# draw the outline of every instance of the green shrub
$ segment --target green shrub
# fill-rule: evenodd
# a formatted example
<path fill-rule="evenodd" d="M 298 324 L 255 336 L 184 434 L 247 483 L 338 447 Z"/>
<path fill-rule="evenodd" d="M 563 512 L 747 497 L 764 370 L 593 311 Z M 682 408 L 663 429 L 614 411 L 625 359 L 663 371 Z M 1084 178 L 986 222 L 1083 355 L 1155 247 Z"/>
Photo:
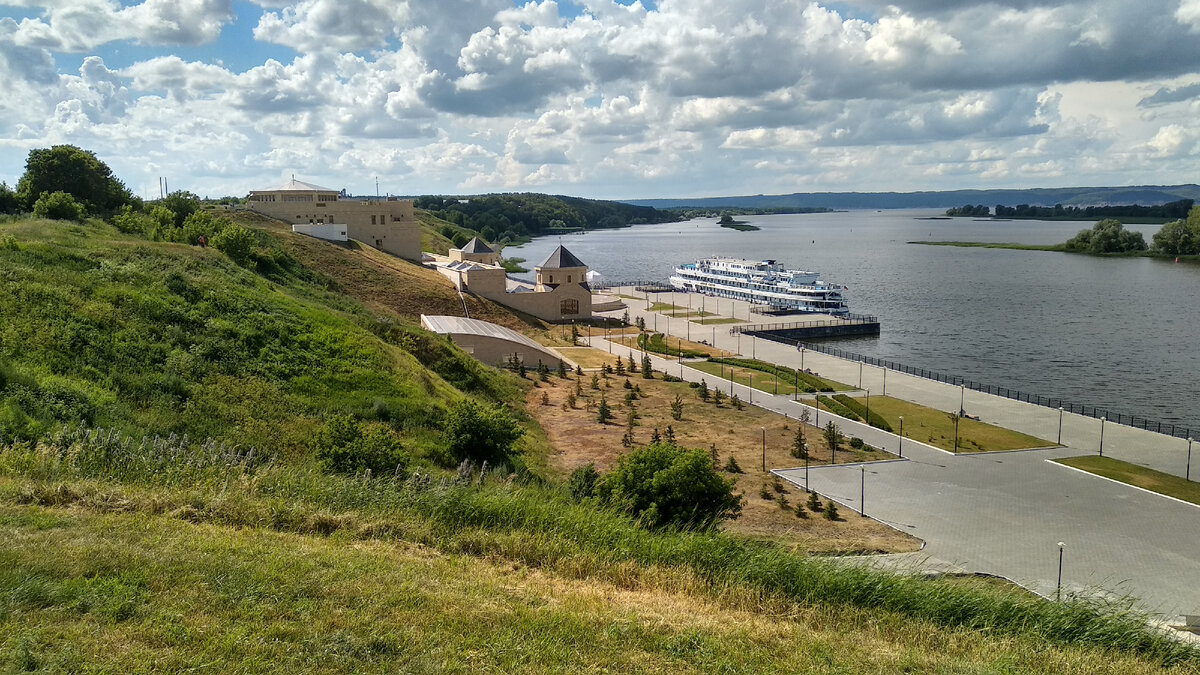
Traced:
<path fill-rule="evenodd" d="M 851 448 L 856 449 L 861 449 L 864 447 L 864 443 L 862 439 L 858 437 L 851 437 L 849 440 L 849 444 Z"/>
<path fill-rule="evenodd" d="M 570 475 L 568 481 L 568 489 L 573 499 L 580 501 L 594 496 L 596 483 L 600 479 L 600 475 L 592 462 L 586 465 L 576 468 Z"/>
<path fill-rule="evenodd" d="M 33 213 L 36 217 L 57 220 L 67 220 L 80 221 L 84 217 L 85 209 L 70 194 L 60 191 L 42 194 L 35 202 L 33 208 Z"/>
<path fill-rule="evenodd" d="M 147 235 L 155 230 L 156 224 L 150 216 L 138 210 L 134 210 L 130 205 L 124 205 L 112 219 L 113 224 L 121 233 Z"/>
<path fill-rule="evenodd" d="M 857 414 L 838 401 L 826 396 L 817 395 L 817 399 L 820 404 L 825 406 L 828 411 L 851 420 L 861 421 L 861 417 Z"/>
<path fill-rule="evenodd" d="M 596 483 L 596 494 L 607 504 L 636 518 L 647 527 L 677 526 L 683 528 L 707 528 L 724 519 L 736 517 L 741 511 L 741 497 L 733 492 L 735 480 L 724 478 L 713 469 L 707 453 L 702 450 L 678 448 L 672 444 L 656 443 L 634 450 L 620 457 L 616 466 Z"/>
<path fill-rule="evenodd" d="M 234 224 L 223 228 L 218 234 L 213 237 L 212 246 L 220 250 L 236 263 L 241 266 L 245 266 L 249 263 L 255 242 L 255 238 L 252 232 L 241 225 Z"/>
<path fill-rule="evenodd" d="M 7 250 L 16 251 L 20 249 L 18 242 L 12 235 L 6 234 L 0 234 L 0 251 Z"/>
<path fill-rule="evenodd" d="M 195 211 L 184 220 L 182 227 L 174 238 L 178 241 L 193 245 L 198 245 L 200 237 L 204 237 L 207 242 L 213 242 L 219 233 L 231 224 L 227 219 L 215 216 L 211 213 L 206 211 Z"/>
<path fill-rule="evenodd" d="M 815 492 L 810 492 L 806 502 L 808 508 L 814 512 L 819 512 L 823 510 L 823 505 L 820 500 L 818 494 Z"/>
<path fill-rule="evenodd" d="M 377 423 L 363 424 L 348 415 L 338 414 L 329 418 L 316 436 L 313 443 L 316 457 L 323 470 L 336 473 L 353 473 L 370 469 L 375 474 L 399 471 L 407 465 L 407 456 L 396 434 L 384 425 Z"/>
<path fill-rule="evenodd" d="M 7 182 L 0 182 L 0 214 L 14 214 L 20 212 L 20 202 L 14 190 L 8 186 Z"/>
<path fill-rule="evenodd" d="M 502 407 L 486 407 L 469 398 L 463 398 L 451 409 L 445 422 L 443 436 L 446 442 L 446 449 L 456 463 L 465 459 L 478 462 L 487 461 L 494 465 L 508 460 L 516 441 L 525 433 L 507 410 Z"/>
<path fill-rule="evenodd" d="M 724 470 L 729 473 L 738 474 L 744 473 L 734 456 L 730 456 L 725 465 Z"/>

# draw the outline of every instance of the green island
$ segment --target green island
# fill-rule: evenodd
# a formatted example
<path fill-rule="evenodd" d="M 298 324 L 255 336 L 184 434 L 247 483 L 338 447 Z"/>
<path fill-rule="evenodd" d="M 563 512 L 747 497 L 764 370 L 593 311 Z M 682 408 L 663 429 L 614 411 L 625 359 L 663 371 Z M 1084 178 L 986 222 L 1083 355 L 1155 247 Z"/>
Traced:
<path fill-rule="evenodd" d="M 721 227 L 742 231 L 759 231 L 761 228 L 750 224 L 746 221 L 735 220 L 732 215 L 727 213 L 722 214 L 718 222 Z"/>
<path fill-rule="evenodd" d="M 1097 454 L 1055 460 L 1056 462 L 1107 478 L 1194 504 L 1200 505 L 1200 483 L 1177 476 L 1109 457 L 1102 457 Z"/>
<path fill-rule="evenodd" d="M 906 243 L 939 246 L 966 247 L 1062 252 L 1109 256 L 1134 256 L 1160 258 L 1176 258 L 1192 260 L 1200 258 L 1200 207 L 1191 207 L 1191 200 L 1184 200 L 1190 209 L 1186 217 L 1164 223 L 1158 232 L 1153 235 L 1151 244 L 1147 245 L 1141 233 L 1124 229 L 1122 221 L 1111 218 L 1102 219 L 1091 228 L 1082 230 L 1074 237 L 1060 244 L 1046 245 L 958 241 L 911 241 Z M 948 210 L 947 215 L 975 215 L 971 209 L 987 209 L 983 206 Z"/>
<path fill-rule="evenodd" d="M 0 584 L 0 664 L 12 672 L 266 671 L 375 672 L 496 671 L 877 672 L 1068 672 L 1151 673 L 1166 667 L 1199 668 L 1200 651 L 1147 625 L 1145 616 L 1078 601 L 1051 602 L 989 583 L 898 575 L 805 554 L 776 541 L 721 529 L 745 501 L 731 490 L 738 467 L 716 468 L 707 448 L 684 448 L 663 440 L 630 449 L 603 473 L 589 464 L 565 475 L 550 464 L 555 448 L 524 402 L 554 387 L 582 387 L 591 374 L 537 372 L 533 378 L 477 362 L 447 339 L 419 328 L 420 313 L 456 313 L 468 301 L 472 316 L 526 330 L 547 330 L 486 301 L 461 299 L 438 273 L 356 244 L 338 245 L 298 235 L 278 221 L 181 195 L 141 204 L 91 152 L 60 146 L 33 153 L 10 202 L 18 212 L 0 222 Z M 615 388 L 592 415 L 601 430 L 619 399 Z M 433 221 L 425 235 L 442 246 L 446 239 Z"/>

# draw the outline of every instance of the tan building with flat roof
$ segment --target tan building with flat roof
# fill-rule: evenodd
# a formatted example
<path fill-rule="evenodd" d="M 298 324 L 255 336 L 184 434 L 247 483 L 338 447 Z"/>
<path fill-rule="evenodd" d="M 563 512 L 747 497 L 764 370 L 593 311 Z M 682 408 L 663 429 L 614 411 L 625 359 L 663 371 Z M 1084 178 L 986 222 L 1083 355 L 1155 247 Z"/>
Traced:
<path fill-rule="evenodd" d="M 421 260 L 421 228 L 415 217 L 412 200 L 387 199 L 342 199 L 337 191 L 293 179 L 276 188 L 250 191 L 247 209 L 293 224 L 328 225 L 332 224 L 345 225 L 349 238 L 404 258 L 417 261 Z"/>

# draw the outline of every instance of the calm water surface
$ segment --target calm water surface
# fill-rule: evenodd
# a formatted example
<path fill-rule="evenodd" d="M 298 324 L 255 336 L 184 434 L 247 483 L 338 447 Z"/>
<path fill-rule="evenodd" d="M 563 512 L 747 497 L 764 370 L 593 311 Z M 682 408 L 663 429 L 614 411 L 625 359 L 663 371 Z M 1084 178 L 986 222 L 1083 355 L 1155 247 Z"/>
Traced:
<path fill-rule="evenodd" d="M 906 243 L 923 240 L 959 240 L 1050 244 L 1064 241 L 1091 222 L 923 220 L 936 211 L 853 212 L 745 217 L 761 231 L 737 232 L 704 220 L 544 238 L 506 250 L 506 255 L 527 258 L 529 268 L 544 259 L 560 242 L 608 280 L 666 279 L 677 264 L 713 254 L 777 259 L 788 267 L 819 271 L 827 281 L 848 285 L 851 311 L 880 317 L 881 336 L 837 341 L 842 348 L 974 380 L 1187 426 L 1200 433 L 1200 349 L 1195 336 L 1200 324 L 1200 265 L 1142 258 L 1114 259 L 1046 252 L 923 246 Z M 1158 225 L 1133 225 L 1149 239 Z"/>

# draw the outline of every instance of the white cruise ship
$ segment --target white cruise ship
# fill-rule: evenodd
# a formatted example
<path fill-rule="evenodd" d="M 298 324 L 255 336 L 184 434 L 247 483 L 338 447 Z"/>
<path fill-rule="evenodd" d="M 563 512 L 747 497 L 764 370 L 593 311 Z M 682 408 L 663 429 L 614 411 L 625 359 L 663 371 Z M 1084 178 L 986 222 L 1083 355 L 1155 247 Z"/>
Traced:
<path fill-rule="evenodd" d="M 711 257 L 678 266 L 669 280 L 675 289 L 718 297 L 736 299 L 767 306 L 770 311 L 784 313 L 821 313 L 841 316 L 849 314 L 845 287 L 821 281 L 815 272 L 788 270 L 774 260 L 757 261 L 723 257 Z"/>

